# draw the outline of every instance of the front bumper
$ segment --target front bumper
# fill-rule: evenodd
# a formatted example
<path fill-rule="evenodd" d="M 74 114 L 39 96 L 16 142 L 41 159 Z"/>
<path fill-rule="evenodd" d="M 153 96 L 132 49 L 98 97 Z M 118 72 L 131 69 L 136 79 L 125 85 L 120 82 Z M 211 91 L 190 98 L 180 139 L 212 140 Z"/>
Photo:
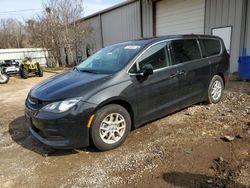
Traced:
<path fill-rule="evenodd" d="M 61 149 L 70 149 L 84 147 L 89 146 L 90 141 L 89 140 L 89 129 L 87 126 L 88 121 L 94 110 L 95 105 L 90 103 L 81 102 L 68 111 L 63 113 L 51 113 L 33 109 L 29 107 L 26 101 L 25 116 L 28 123 L 31 134 L 41 142 L 45 144 L 54 148 Z"/>

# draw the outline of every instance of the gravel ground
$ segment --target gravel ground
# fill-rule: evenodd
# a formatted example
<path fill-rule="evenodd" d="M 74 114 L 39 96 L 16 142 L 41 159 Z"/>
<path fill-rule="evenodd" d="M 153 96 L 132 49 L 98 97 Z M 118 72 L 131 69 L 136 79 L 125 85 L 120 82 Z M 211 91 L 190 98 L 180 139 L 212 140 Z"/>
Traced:
<path fill-rule="evenodd" d="M 227 86 L 222 102 L 215 105 L 198 104 L 175 113 L 166 117 L 145 125 L 138 129 L 131 132 L 126 142 L 120 147 L 114 150 L 106 152 L 99 152 L 92 147 L 73 150 L 55 150 L 40 143 L 29 134 L 24 118 L 24 101 L 28 92 L 33 85 L 54 74 L 46 72 L 44 78 L 33 77 L 26 80 L 11 76 L 10 83 L 0 86 L 0 183 L 1 187 L 246 187 L 250 186 L 250 82 L 242 81 L 231 81 Z"/>

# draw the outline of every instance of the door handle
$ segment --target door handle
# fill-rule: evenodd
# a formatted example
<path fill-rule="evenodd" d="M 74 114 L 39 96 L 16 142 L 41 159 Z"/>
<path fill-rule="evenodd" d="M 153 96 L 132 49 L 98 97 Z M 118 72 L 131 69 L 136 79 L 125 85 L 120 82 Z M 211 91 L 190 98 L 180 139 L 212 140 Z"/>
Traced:
<path fill-rule="evenodd" d="M 170 78 L 174 78 L 178 76 L 178 73 L 174 73 L 170 75 Z"/>
<path fill-rule="evenodd" d="M 178 75 L 185 75 L 187 73 L 185 71 L 181 70 L 182 71 L 178 71 Z"/>

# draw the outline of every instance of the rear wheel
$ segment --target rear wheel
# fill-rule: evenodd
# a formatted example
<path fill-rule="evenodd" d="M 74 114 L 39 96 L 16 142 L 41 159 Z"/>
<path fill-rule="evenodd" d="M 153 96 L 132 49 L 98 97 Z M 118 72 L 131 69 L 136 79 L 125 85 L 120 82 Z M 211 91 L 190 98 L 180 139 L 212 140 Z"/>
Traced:
<path fill-rule="evenodd" d="M 19 70 L 20 77 L 23 78 L 23 70 L 22 72 L 23 67 L 21 66 Z"/>
<path fill-rule="evenodd" d="M 25 68 L 21 68 L 20 70 L 20 74 L 22 78 L 27 79 L 28 77 L 28 72 Z"/>
<path fill-rule="evenodd" d="M 4 84 L 8 82 L 9 80 L 9 76 L 8 75 L 4 73 L 0 73 L 0 84 Z"/>
<path fill-rule="evenodd" d="M 43 77 L 43 71 L 42 67 L 40 67 L 39 63 L 37 63 L 38 75 L 39 77 Z"/>
<path fill-rule="evenodd" d="M 209 86 L 208 91 L 208 103 L 213 104 L 217 103 L 221 100 L 223 93 L 224 88 L 224 84 L 223 80 L 219 75 L 215 75 L 212 79 Z"/>
<path fill-rule="evenodd" d="M 91 131 L 90 131 L 93 144 L 95 147 L 102 151 L 110 150 L 115 148 L 121 145 L 125 140 L 129 133 L 131 129 L 131 119 L 129 114 L 126 109 L 119 105 L 113 104 L 105 106 L 104 107 L 97 111 L 93 122 L 91 126 Z"/>

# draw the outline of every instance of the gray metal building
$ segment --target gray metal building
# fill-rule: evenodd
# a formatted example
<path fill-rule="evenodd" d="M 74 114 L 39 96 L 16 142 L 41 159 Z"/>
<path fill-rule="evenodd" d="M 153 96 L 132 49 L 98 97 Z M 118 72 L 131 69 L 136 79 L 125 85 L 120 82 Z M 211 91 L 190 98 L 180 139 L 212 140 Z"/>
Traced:
<path fill-rule="evenodd" d="M 188 34 L 192 33 L 197 34 L 213 34 L 222 37 L 230 54 L 230 73 L 237 72 L 238 66 L 238 59 L 241 54 L 244 47 L 248 48 L 248 53 L 250 56 L 250 2 L 247 0 L 130 0 L 84 18 L 79 21 L 84 22 L 89 22 L 93 29 L 93 37 L 86 39 L 86 47 L 92 47 L 90 49 L 92 53 L 105 46 L 115 43 L 132 39 L 172 34 Z M 86 56 L 86 52 L 81 55 Z"/>

